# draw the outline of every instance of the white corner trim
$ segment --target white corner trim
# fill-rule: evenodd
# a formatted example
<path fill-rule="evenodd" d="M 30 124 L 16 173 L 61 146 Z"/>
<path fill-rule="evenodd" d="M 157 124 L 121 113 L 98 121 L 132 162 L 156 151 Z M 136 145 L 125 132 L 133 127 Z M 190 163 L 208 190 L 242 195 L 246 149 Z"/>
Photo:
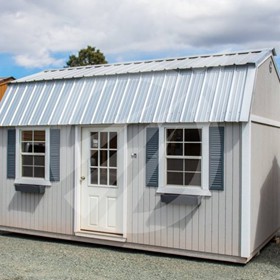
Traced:
<path fill-rule="evenodd" d="M 241 165 L 241 257 L 249 258 L 251 254 L 251 122 L 242 124 L 242 142 Z"/>
<path fill-rule="evenodd" d="M 251 121 L 257 123 L 259 123 L 265 125 L 272 126 L 278 128 L 280 128 L 280 122 L 275 120 L 270 119 L 263 117 L 255 115 L 252 114 L 251 117 Z"/>
<path fill-rule="evenodd" d="M 80 180 L 81 172 L 81 128 L 76 126 L 75 127 L 75 146 L 74 144 L 75 150 L 75 156 L 74 177 L 74 183 L 75 181 L 74 194 L 74 232 L 76 232 L 80 230 L 80 188 L 81 184 Z"/>
<path fill-rule="evenodd" d="M 123 180 L 122 178 L 123 184 L 123 230 L 123 238 L 127 238 L 128 225 L 127 224 L 128 219 L 127 215 L 128 211 L 128 196 L 127 189 L 128 185 L 127 180 L 128 160 L 127 161 L 128 155 L 127 150 L 128 152 L 127 135 L 127 128 L 126 124 L 123 128 L 122 135 L 123 139 L 122 140 L 123 145 L 122 149 L 123 149 L 122 153 L 123 157 L 123 162 L 122 166 L 123 170 L 122 169 L 123 176 Z"/>

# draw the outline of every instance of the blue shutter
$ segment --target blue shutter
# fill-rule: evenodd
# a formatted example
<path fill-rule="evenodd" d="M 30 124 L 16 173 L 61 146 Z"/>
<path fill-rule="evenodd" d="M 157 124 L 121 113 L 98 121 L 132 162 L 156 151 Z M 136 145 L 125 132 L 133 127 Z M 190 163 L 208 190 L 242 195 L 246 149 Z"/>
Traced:
<path fill-rule="evenodd" d="M 159 154 L 158 150 L 159 144 L 159 129 L 157 128 L 147 128 L 146 131 L 146 186 L 153 187 L 158 187 L 158 168 Z"/>
<path fill-rule="evenodd" d="M 8 130 L 7 145 L 7 178 L 12 179 L 16 178 L 15 177 L 15 168 L 16 168 L 15 164 L 16 158 L 15 159 L 16 153 L 16 130 L 14 129 L 10 129 Z"/>
<path fill-rule="evenodd" d="M 60 181 L 60 130 L 58 129 L 50 129 L 50 181 Z"/>
<path fill-rule="evenodd" d="M 224 190 L 224 127 L 210 127 L 209 130 L 209 176 L 210 190 L 220 190 L 220 191 Z"/>

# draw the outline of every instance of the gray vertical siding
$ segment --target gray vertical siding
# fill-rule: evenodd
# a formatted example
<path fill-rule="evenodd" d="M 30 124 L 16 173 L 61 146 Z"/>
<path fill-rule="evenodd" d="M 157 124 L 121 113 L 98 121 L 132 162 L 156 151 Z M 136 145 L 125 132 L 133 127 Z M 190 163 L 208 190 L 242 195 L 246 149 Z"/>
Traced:
<path fill-rule="evenodd" d="M 70 127 L 63 127 L 61 130 L 61 143 L 60 182 L 54 182 L 51 187 L 46 188 L 45 194 L 41 195 L 35 194 L 16 192 L 14 186 L 14 179 L 7 179 L 6 165 L 1 163 L 0 172 L 0 225 L 10 227 L 64 234 L 73 234 L 73 223 L 74 219 L 73 215 L 74 195 L 74 129 Z M 7 130 L 3 128 L 0 131 L 0 158 L 5 162 L 7 151 Z"/>
<path fill-rule="evenodd" d="M 252 114 L 273 120 L 280 121 L 280 112 L 279 108 L 280 100 L 280 87 L 279 78 L 277 74 L 277 69 L 275 68 L 271 58 L 269 58 L 258 68 L 257 77 L 256 79 L 254 97 L 252 103 Z M 272 63 L 272 69 L 271 74 L 269 70 Z"/>
<path fill-rule="evenodd" d="M 280 158 L 280 128 L 273 127 L 254 123 L 252 123 L 252 136 L 251 177 L 251 252 L 263 244 L 264 241 L 277 231 L 280 227 Z"/>
<path fill-rule="evenodd" d="M 268 58 L 258 69 L 252 106 L 252 114 L 258 117 L 264 117 L 259 119 L 262 123 L 253 122 L 251 126 L 251 214 L 251 252 L 253 252 L 261 246 L 280 228 L 280 190 L 279 186 L 280 182 L 280 126 L 279 128 L 280 114 L 279 106 L 280 100 L 280 87 L 279 78 L 277 74 L 276 69 L 271 58 Z M 270 125 L 265 123 L 270 121 Z"/>
<path fill-rule="evenodd" d="M 202 198 L 201 206 L 187 206 L 183 204 L 165 204 L 160 201 L 160 195 L 156 194 L 156 188 L 150 188 L 145 186 L 145 171 L 144 167 L 145 159 L 145 141 L 146 137 L 144 125 L 132 125 L 128 127 L 128 156 L 132 153 L 137 153 L 137 159 L 128 157 L 128 235 L 127 233 L 128 242 L 190 250 L 236 256 L 240 256 L 240 151 L 240 126 L 236 124 L 225 126 L 225 191 L 212 191 L 212 196 Z"/>

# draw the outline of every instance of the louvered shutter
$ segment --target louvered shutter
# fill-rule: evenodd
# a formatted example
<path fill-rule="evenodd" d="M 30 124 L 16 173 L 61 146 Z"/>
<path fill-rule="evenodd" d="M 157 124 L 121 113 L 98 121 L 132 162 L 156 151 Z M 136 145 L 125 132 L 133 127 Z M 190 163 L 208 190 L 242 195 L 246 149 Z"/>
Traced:
<path fill-rule="evenodd" d="M 159 146 L 159 129 L 157 128 L 147 128 L 146 133 L 146 186 L 153 187 L 158 187 L 158 172 L 159 172 L 158 168 L 159 154 L 158 150 Z"/>
<path fill-rule="evenodd" d="M 60 130 L 58 129 L 50 129 L 50 181 L 60 181 Z"/>
<path fill-rule="evenodd" d="M 7 139 L 7 178 L 10 179 L 14 179 L 15 177 L 15 173 L 16 157 L 16 130 L 14 129 L 10 129 L 8 130 Z"/>
<path fill-rule="evenodd" d="M 220 190 L 220 191 L 224 190 L 224 127 L 210 127 L 209 130 L 209 176 L 210 190 Z"/>

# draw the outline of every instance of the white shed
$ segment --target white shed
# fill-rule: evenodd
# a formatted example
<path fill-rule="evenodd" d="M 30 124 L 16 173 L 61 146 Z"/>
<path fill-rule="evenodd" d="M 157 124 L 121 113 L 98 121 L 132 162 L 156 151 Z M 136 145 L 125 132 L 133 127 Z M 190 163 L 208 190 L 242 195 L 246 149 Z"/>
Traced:
<path fill-rule="evenodd" d="M 80 67 L 46 71 L 12 82 L 0 104 L 0 156 L 3 160 L 0 170 L 0 230 L 138 249 L 212 259 L 246 263 L 275 235 L 280 227 L 280 173 L 278 160 L 280 160 L 280 91 L 279 74 L 273 57 L 276 52 L 272 49 L 231 53 Z"/>

